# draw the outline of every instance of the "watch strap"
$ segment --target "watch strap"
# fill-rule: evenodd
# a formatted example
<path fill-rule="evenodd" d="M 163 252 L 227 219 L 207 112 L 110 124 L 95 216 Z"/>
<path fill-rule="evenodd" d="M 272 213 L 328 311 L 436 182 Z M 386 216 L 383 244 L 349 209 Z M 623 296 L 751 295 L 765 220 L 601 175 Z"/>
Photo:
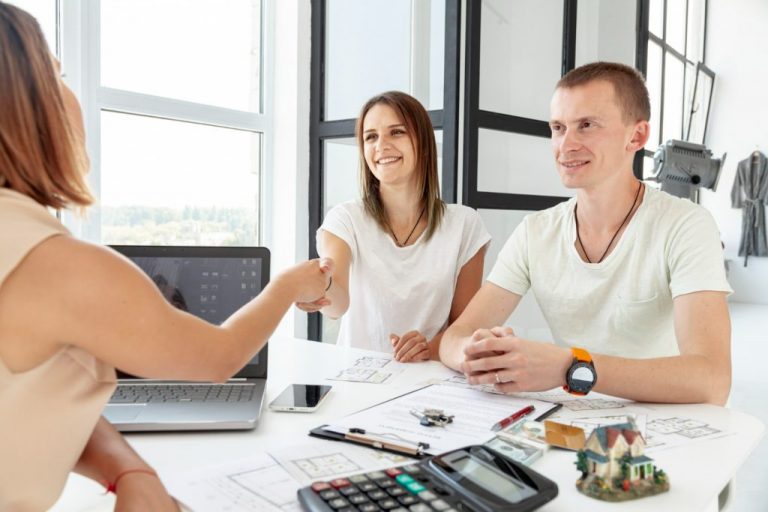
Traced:
<path fill-rule="evenodd" d="M 580 361 L 589 363 L 593 362 L 591 356 L 587 350 L 579 348 L 573 347 L 571 349 L 574 358 Z"/>

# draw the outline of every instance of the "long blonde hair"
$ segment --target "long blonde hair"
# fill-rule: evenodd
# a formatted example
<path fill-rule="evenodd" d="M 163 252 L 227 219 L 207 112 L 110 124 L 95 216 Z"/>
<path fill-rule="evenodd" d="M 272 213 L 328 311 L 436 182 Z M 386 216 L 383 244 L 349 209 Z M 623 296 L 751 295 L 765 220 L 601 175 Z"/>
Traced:
<path fill-rule="evenodd" d="M 445 205 L 440 196 L 436 145 L 433 127 L 427 112 L 418 100 L 407 94 L 399 91 L 389 91 L 375 96 L 367 101 L 362 108 L 356 124 L 356 135 L 359 154 L 360 181 L 362 190 L 362 197 L 366 212 L 374 218 L 383 230 L 388 231 L 387 216 L 379 194 L 379 180 L 374 176 L 365 159 L 363 133 L 363 123 L 366 115 L 377 103 L 389 106 L 403 119 L 411 139 L 415 153 L 418 176 L 418 185 L 422 191 L 421 200 L 423 204 L 427 221 L 425 240 L 429 239 L 439 227 L 444 215 Z"/>
<path fill-rule="evenodd" d="M 25 11 L 0 1 L 0 113 L 0 186 L 9 188 L 26 195 L 43 205 L 59 209 L 73 206 L 79 209 L 93 203 L 93 197 L 88 189 L 84 176 L 88 163 L 82 143 L 74 133 L 64 105 L 63 95 L 49 50 L 37 21 Z"/>

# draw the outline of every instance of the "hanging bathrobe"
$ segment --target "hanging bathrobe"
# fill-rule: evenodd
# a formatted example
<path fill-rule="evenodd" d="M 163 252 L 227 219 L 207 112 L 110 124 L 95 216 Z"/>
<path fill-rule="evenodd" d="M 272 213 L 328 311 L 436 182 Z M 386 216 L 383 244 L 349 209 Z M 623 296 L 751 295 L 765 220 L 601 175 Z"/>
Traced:
<path fill-rule="evenodd" d="M 746 266 L 749 255 L 760 256 L 768 256 L 768 244 L 766 238 L 765 204 L 768 204 L 768 160 L 763 153 L 755 151 L 747 158 L 739 162 L 731 193 L 732 207 L 743 209 L 742 218 L 742 232 L 738 256 L 744 256 L 744 266 Z"/>

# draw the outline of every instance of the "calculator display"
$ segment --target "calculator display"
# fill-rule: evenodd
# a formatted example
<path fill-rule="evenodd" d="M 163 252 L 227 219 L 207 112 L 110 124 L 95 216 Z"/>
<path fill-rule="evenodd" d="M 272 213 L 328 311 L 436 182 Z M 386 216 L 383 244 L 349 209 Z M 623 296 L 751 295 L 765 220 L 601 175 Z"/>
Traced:
<path fill-rule="evenodd" d="M 471 456 L 468 455 L 451 461 L 450 466 L 461 476 L 471 481 L 476 485 L 487 490 L 511 503 L 516 503 L 524 499 L 536 494 L 536 491 L 502 474 L 498 471 L 490 467 Z"/>

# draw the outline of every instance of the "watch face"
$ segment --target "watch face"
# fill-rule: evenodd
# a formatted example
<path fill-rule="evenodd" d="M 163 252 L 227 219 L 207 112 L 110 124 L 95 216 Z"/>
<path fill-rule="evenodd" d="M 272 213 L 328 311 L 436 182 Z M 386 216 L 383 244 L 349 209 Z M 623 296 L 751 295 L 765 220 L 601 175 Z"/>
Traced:
<path fill-rule="evenodd" d="M 596 382 L 596 374 L 593 367 L 590 363 L 582 362 L 576 362 L 569 370 L 567 377 L 567 383 L 570 390 L 579 393 L 586 393 L 590 391 Z"/>

